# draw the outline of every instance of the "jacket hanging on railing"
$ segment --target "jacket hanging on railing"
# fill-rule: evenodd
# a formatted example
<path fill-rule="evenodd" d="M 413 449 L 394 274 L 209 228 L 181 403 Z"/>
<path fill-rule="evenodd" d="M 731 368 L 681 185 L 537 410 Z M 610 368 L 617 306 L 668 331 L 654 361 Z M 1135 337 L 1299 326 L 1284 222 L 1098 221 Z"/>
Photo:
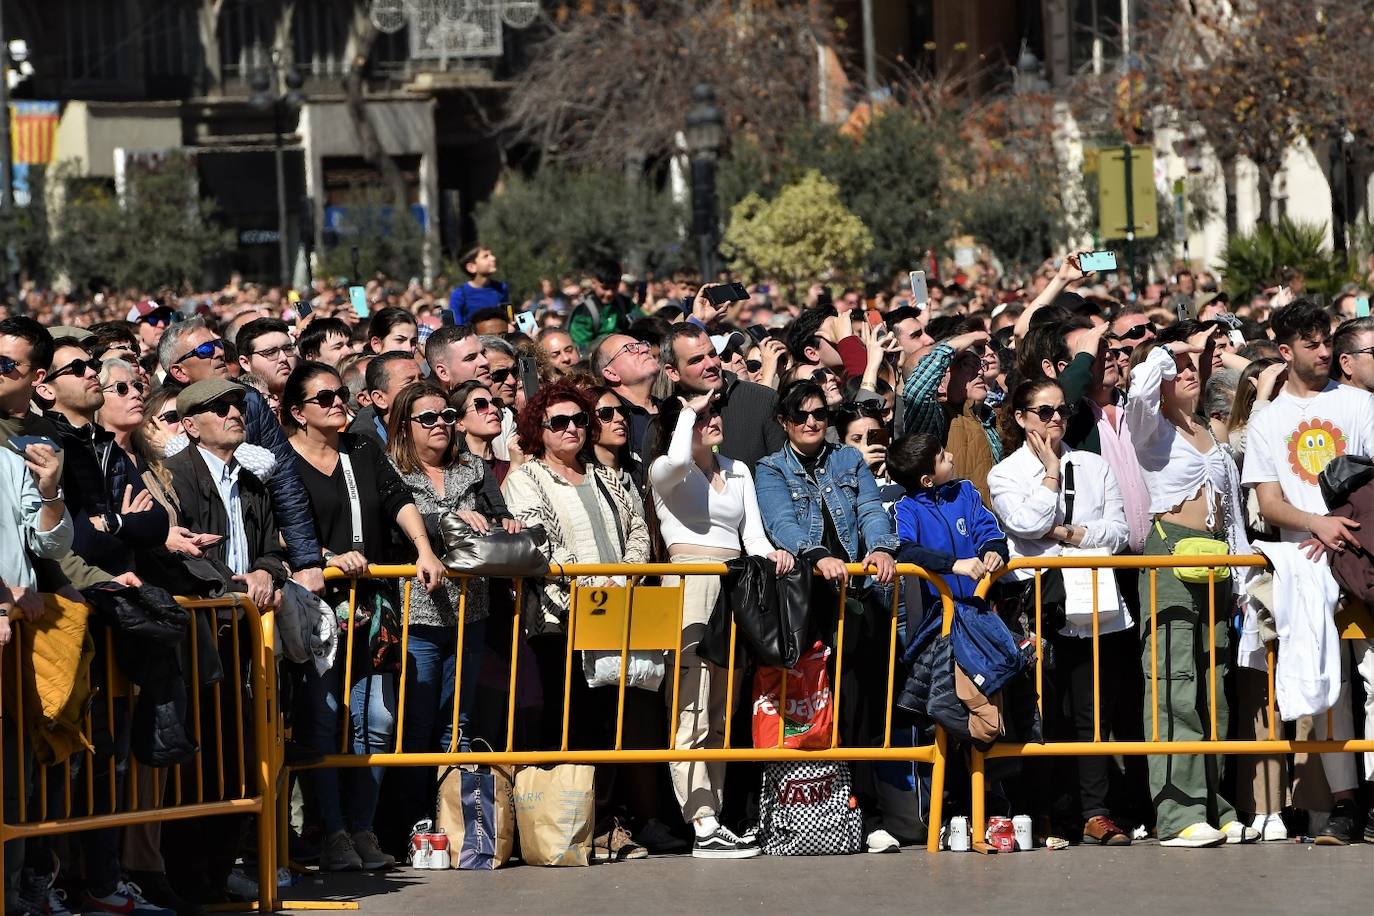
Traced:
<path fill-rule="evenodd" d="M 759 666 L 793 667 L 800 658 L 808 631 L 812 573 L 811 565 L 800 559 L 790 575 L 777 577 L 773 560 L 766 557 L 744 556 L 726 562 L 727 569 L 717 601 L 697 650 L 699 656 L 722 668 L 729 664 L 731 618 L 738 626 L 737 645 L 747 646 Z"/>
<path fill-rule="evenodd" d="M 94 654 L 94 645 L 88 629 L 88 607 L 54 595 L 44 594 L 45 613 L 39 620 L 26 622 L 18 628 L 23 681 L 23 691 L 5 691 L 6 714 L 21 722 L 28 742 L 37 762 L 45 766 L 62 762 L 76 752 L 90 748 L 81 727 L 90 696 L 89 673 Z M 22 712 L 16 705 L 22 699 Z"/>

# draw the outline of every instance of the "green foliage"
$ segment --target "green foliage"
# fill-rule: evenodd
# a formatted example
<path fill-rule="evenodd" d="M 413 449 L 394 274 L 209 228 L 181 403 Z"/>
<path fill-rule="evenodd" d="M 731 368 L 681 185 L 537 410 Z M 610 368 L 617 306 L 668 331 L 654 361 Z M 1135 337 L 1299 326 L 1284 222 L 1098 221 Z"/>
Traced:
<path fill-rule="evenodd" d="M 960 227 L 987 247 L 1005 267 L 1012 269 L 1037 264 L 1058 251 L 1062 251 L 1069 238 L 1071 228 L 1055 187 L 1040 179 L 1026 180 L 1009 176 L 963 194 L 963 211 Z"/>
<path fill-rule="evenodd" d="M 630 266 L 650 266 L 661 274 L 681 268 L 690 260 L 683 255 L 681 230 L 686 213 L 669 195 L 627 178 L 623 173 L 589 169 L 576 171 L 547 166 L 530 179 L 516 174 L 507 178 L 504 187 L 476 211 L 478 238 L 496 252 L 501 276 L 510 286 L 513 300 L 520 301 L 539 292 L 539 280 L 589 268 L 609 259 Z"/>
<path fill-rule="evenodd" d="M 381 271 L 391 277 L 400 278 L 423 275 L 425 236 L 419 223 L 409 212 L 397 215 L 390 196 L 382 187 L 355 187 L 349 192 L 345 232 L 341 232 L 338 243 L 324 252 L 320 264 L 323 275 L 330 277 L 348 277 L 352 283 Z M 358 277 L 354 276 L 352 253 L 354 246 L 358 249 Z"/>
<path fill-rule="evenodd" d="M 31 200 L 28 206 L 15 206 L 0 214 L 0 239 L 5 241 L 0 253 L 9 263 L 4 266 L 7 272 L 19 272 L 26 278 L 46 283 L 49 279 L 46 273 L 50 254 L 48 218 L 45 193 L 46 166 L 31 166 L 29 174 Z"/>
<path fill-rule="evenodd" d="M 838 187 L 814 169 L 782 189 L 771 202 L 752 193 L 733 207 L 721 249 L 734 267 L 750 276 L 775 277 L 794 284 L 821 277 L 852 275 L 863 268 L 873 251 L 875 241 L 862 220 L 842 204 Z"/>
<path fill-rule="evenodd" d="M 1227 291 L 1234 297 L 1247 297 L 1257 291 L 1274 285 L 1281 267 L 1291 267 L 1304 274 L 1307 292 L 1331 296 L 1353 277 L 1343 255 L 1325 249 L 1326 224 L 1299 222 L 1284 219 L 1273 225 L 1259 223 L 1251 234 L 1232 234 L 1221 257 L 1221 272 Z"/>
<path fill-rule="evenodd" d="M 49 271 L 66 277 L 74 286 L 99 285 L 153 289 L 166 286 L 175 288 L 202 282 L 205 261 L 232 244 L 232 234 L 220 228 L 213 216 L 214 204 L 198 196 L 194 164 L 182 154 L 171 155 L 155 170 L 130 170 L 122 200 L 107 183 L 79 177 L 74 163 L 59 165 L 51 185 L 61 189 L 60 209 L 50 251 Z"/>

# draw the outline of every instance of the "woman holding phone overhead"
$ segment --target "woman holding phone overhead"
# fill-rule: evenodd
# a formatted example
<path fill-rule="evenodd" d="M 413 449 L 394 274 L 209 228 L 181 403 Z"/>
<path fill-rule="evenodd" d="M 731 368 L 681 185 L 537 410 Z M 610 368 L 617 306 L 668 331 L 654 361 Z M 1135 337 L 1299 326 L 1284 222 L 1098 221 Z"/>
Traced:
<path fill-rule="evenodd" d="M 392 529 L 398 529 L 416 547 L 419 578 L 428 591 L 442 586 L 445 570 L 428 543 L 424 524 L 405 484 L 371 439 L 342 432 L 347 391 L 336 370 L 322 363 L 304 362 L 295 368 L 283 386 L 281 415 L 311 507 L 325 564 L 352 577 L 365 576 L 370 564 L 389 561 Z M 324 755 L 339 752 L 339 712 L 347 688 L 351 730 L 349 745 L 355 755 L 393 750 L 396 692 L 395 671 L 375 669 L 371 634 L 382 621 L 384 604 L 400 607 L 393 582 L 364 580 L 357 582 L 357 598 L 352 608 L 351 666 L 345 636 L 331 666 L 321 672 L 312 663 L 301 667 L 301 700 L 295 722 L 299 737 Z M 372 827 L 382 779 L 382 768 L 338 770 L 312 770 L 305 778 L 326 833 L 319 866 L 326 871 L 387 868 L 396 861 L 380 849 Z M 345 581 L 328 587 L 325 597 L 345 627 L 350 625 L 350 587 Z M 351 668 L 352 682 L 345 687 L 344 677 Z M 348 784 L 341 797 L 341 781 Z"/>

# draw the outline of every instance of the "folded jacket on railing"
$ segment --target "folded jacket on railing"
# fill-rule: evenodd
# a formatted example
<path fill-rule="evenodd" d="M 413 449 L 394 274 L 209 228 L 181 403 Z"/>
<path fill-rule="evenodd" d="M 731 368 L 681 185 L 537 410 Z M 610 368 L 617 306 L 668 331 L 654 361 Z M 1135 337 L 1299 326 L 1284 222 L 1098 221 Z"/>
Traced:
<path fill-rule="evenodd" d="M 1276 702 L 1283 720 L 1292 721 L 1303 716 L 1322 714 L 1337 703 L 1341 686 L 1340 641 L 1334 623 L 1334 613 L 1339 594 L 1339 587 L 1326 560 L 1311 561 L 1295 542 L 1256 542 L 1252 545 L 1268 558 L 1273 568 L 1273 604 L 1271 608 L 1278 635 L 1278 656 L 1275 683 Z"/>

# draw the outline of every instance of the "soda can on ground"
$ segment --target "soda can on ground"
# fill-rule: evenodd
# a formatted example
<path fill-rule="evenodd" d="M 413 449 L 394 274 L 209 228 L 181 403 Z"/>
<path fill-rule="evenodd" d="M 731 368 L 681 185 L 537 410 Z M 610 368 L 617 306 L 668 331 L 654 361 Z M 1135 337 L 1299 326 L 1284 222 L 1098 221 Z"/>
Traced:
<path fill-rule="evenodd" d="M 948 831 L 948 847 L 950 851 L 965 852 L 970 850 L 970 831 L 968 818 L 963 816 L 955 816 L 950 819 Z"/>
<path fill-rule="evenodd" d="M 1010 853 L 1016 850 L 1014 827 L 1011 818 L 996 816 L 988 819 L 985 841 L 1000 853 Z"/>
<path fill-rule="evenodd" d="M 1034 845 L 1032 823 L 1031 817 L 1027 815 L 1016 815 L 1012 820 L 1016 847 L 1017 851 L 1027 851 L 1032 850 Z"/>

